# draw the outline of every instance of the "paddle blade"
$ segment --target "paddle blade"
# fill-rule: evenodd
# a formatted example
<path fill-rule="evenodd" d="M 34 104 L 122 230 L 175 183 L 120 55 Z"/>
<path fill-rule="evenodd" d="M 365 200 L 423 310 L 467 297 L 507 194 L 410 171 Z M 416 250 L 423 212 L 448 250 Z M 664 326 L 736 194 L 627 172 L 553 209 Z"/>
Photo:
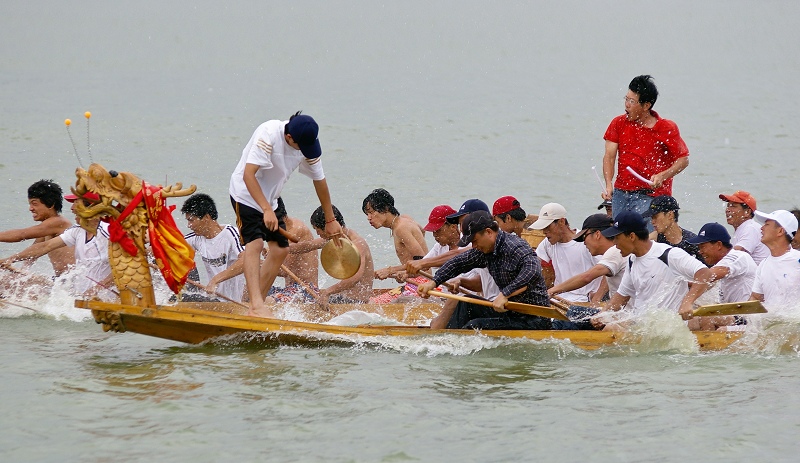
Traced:
<path fill-rule="evenodd" d="M 508 301 L 504 306 L 506 309 L 520 313 L 555 319 L 569 321 L 569 320 L 565 314 L 555 308 Z"/>
<path fill-rule="evenodd" d="M 710 316 L 733 315 L 768 313 L 760 301 L 747 301 L 742 302 L 708 305 L 702 306 L 698 308 L 693 312 L 693 316 Z"/>

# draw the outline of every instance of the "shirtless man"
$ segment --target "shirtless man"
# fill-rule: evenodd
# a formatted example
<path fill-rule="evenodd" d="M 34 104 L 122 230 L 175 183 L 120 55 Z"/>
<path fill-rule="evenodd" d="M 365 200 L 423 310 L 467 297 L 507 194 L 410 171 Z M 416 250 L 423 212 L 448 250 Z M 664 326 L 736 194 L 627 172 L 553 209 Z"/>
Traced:
<path fill-rule="evenodd" d="M 355 246 L 359 252 L 361 260 L 359 269 L 354 275 L 331 286 L 319 291 L 319 305 L 323 308 L 330 303 L 359 303 L 368 302 L 372 294 L 372 287 L 374 271 L 373 261 L 370 249 L 366 241 L 353 230 L 346 227 L 343 217 L 336 207 L 332 205 L 335 218 L 339 223 L 344 234 Z M 332 236 L 325 231 L 325 217 L 321 207 L 313 211 L 310 221 L 316 232 L 323 240 L 329 240 Z"/>
<path fill-rule="evenodd" d="M 73 225 L 70 221 L 61 215 L 63 202 L 62 197 L 63 192 L 60 186 L 51 180 L 40 180 L 31 185 L 28 189 L 28 197 L 29 209 L 34 220 L 40 224 L 21 229 L 16 229 L 0 232 L 0 242 L 20 242 L 25 240 L 34 239 L 34 245 L 57 237 Z M 49 256 L 55 275 L 58 276 L 65 272 L 75 261 L 73 247 L 61 247 L 50 252 Z"/>
<path fill-rule="evenodd" d="M 394 276 L 398 272 L 404 270 L 407 262 L 412 261 L 415 257 L 418 259 L 426 255 L 428 251 L 427 244 L 424 238 L 422 228 L 409 215 L 400 215 L 394 205 L 394 199 L 388 191 L 379 188 L 372 191 L 363 201 L 362 210 L 366 215 L 370 225 L 376 229 L 385 227 L 390 229 L 396 252 L 400 265 L 383 268 L 375 271 L 374 277 L 381 280 Z"/>
<path fill-rule="evenodd" d="M 91 231 L 74 224 L 57 237 L 36 243 L 21 251 L 5 259 L 0 260 L 0 265 L 6 266 L 19 261 L 32 261 L 45 254 L 51 254 L 55 250 L 63 248 L 71 248 L 74 252 L 77 268 L 69 284 L 74 294 L 78 296 L 90 297 L 99 295 L 103 287 L 107 288 L 111 286 L 113 281 L 109 262 L 108 241 L 108 224 L 101 222 L 98 217 L 88 221 Z M 76 213 L 77 202 L 81 201 L 87 207 L 101 200 L 96 193 L 87 193 L 81 198 L 71 194 L 63 197 L 73 204 L 71 210 Z M 44 287 L 51 287 L 51 281 L 28 274 L 27 284 L 34 282 Z M 109 294 L 103 294 L 106 298 L 113 297 Z"/>

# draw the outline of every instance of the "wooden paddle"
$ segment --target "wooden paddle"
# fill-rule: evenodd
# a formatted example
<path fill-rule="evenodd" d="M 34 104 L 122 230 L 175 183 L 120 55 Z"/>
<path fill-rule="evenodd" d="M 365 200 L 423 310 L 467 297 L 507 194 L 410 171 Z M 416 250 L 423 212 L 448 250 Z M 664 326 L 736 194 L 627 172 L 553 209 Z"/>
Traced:
<path fill-rule="evenodd" d="M 293 243 L 295 243 L 299 242 L 299 239 L 294 235 L 286 230 L 282 228 L 278 227 L 278 232 L 288 240 Z"/>
<path fill-rule="evenodd" d="M 706 305 L 698 308 L 693 312 L 693 316 L 711 316 L 736 315 L 767 313 L 767 310 L 765 309 L 760 301 L 746 301 L 742 302 Z"/>
<path fill-rule="evenodd" d="M 295 274 L 287 267 L 283 263 L 280 268 L 296 282 L 302 286 L 315 300 L 319 300 L 320 295 L 304 281 Z"/>
<path fill-rule="evenodd" d="M 553 308 L 509 301 L 504 306 L 505 309 L 529 315 L 533 315 L 542 317 L 569 321 L 565 314 Z M 487 300 L 457 295 L 432 290 L 427 292 L 430 295 L 472 303 L 489 307 L 493 307 L 492 302 Z"/>
<path fill-rule="evenodd" d="M 211 294 L 222 299 L 240 306 L 249 310 L 248 306 L 225 296 L 222 294 L 215 291 L 209 291 L 205 286 L 200 283 L 187 278 L 186 282 L 200 289 L 209 294 Z"/>

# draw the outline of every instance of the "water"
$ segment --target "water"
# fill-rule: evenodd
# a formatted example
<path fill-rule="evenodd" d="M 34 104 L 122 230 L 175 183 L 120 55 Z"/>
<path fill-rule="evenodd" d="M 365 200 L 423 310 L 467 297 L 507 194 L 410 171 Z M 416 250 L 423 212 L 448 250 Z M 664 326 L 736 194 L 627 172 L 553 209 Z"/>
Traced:
<path fill-rule="evenodd" d="M 654 74 L 661 93 L 655 110 L 678 124 L 691 152 L 691 166 L 674 182 L 683 226 L 696 231 L 705 222 L 725 219 L 718 193 L 748 189 L 765 211 L 796 206 L 798 134 L 793 112 L 800 95 L 796 2 L 677 2 L 661 5 L 622 1 L 613 4 L 570 2 L 490 5 L 476 2 L 329 3 L 301 2 L 199 2 L 189 5 L 30 2 L 6 1 L 0 25 L 0 93 L 6 109 L 0 117 L 0 174 L 6 189 L 0 200 L 0 230 L 30 225 L 24 191 L 35 179 L 52 177 L 64 187 L 73 183 L 77 162 L 62 122 L 67 118 L 83 163 L 88 164 L 83 111 L 91 111 L 92 158 L 110 168 L 135 172 L 152 183 L 191 182 L 218 200 L 222 222 L 234 219 L 225 201 L 229 176 L 254 128 L 266 119 L 285 118 L 300 108 L 320 121 L 325 167 L 334 200 L 349 225 L 367 238 L 379 267 L 395 263 L 388 230 L 371 230 L 360 210 L 361 200 L 375 187 L 393 192 L 399 210 L 423 222 L 432 206 L 478 197 L 490 204 L 498 197 L 512 193 L 531 214 L 551 200 L 564 204 L 575 226 L 601 202 L 591 166 L 601 166 L 604 128 L 623 109 L 622 97 L 633 75 Z M 46 301 L 28 303 L 44 315 L 20 309 L 0 308 L 1 459 L 6 461 L 223 460 L 315 461 L 562 460 L 568 461 L 793 460 L 797 425 L 797 354 L 777 351 L 701 354 L 686 346 L 662 345 L 584 352 L 562 343 L 500 342 L 482 339 L 385 340 L 308 347 L 236 342 L 191 346 L 133 335 L 105 334 L 61 293 Z M 283 192 L 290 214 L 306 219 L 317 205 L 310 182 L 298 174 Z M 22 248 L 21 244 L 0 244 L 4 257 Z"/>

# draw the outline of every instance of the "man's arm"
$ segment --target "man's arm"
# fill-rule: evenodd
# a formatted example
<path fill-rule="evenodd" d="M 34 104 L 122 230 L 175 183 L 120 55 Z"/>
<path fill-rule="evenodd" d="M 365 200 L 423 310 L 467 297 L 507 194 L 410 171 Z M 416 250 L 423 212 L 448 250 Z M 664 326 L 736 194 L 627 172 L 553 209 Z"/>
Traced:
<path fill-rule="evenodd" d="M 434 267 L 439 267 L 453 257 L 470 249 L 471 248 L 458 248 L 446 252 L 437 256 L 407 262 L 405 268 L 408 273 L 413 275 L 417 274 L 420 270 L 425 270 Z"/>
<path fill-rule="evenodd" d="M 34 244 L 23 250 L 3 260 L 4 261 L 10 263 L 26 260 L 33 260 L 58 248 L 65 246 L 65 244 L 61 237 L 57 237 L 46 241 Z"/>
<path fill-rule="evenodd" d="M 0 242 L 18 242 L 26 240 L 46 237 L 60 234 L 65 230 L 64 221 L 60 216 L 49 218 L 33 226 L 20 229 L 14 229 L 0 232 Z"/>
<path fill-rule="evenodd" d="M 693 281 L 688 293 L 683 299 L 680 304 L 679 313 L 684 320 L 692 319 L 693 305 L 697 298 L 709 289 L 713 280 L 713 274 L 710 268 L 701 268 L 695 273 Z"/>
<path fill-rule="evenodd" d="M 217 285 L 229 279 L 237 276 L 243 273 L 244 269 L 244 257 L 241 253 L 235 262 L 224 270 L 213 276 L 209 281 L 207 287 L 208 291 L 212 292 L 216 291 Z"/>
<path fill-rule="evenodd" d="M 689 164 L 689 159 L 687 155 L 679 158 L 667 169 L 659 173 L 652 176 L 651 179 L 654 189 L 660 188 L 665 181 L 673 177 L 684 170 Z"/>
<path fill-rule="evenodd" d="M 611 276 L 611 271 L 605 266 L 601 264 L 597 264 L 581 274 L 576 275 L 553 287 L 547 290 L 550 296 L 570 291 L 581 288 L 589 284 L 597 278 L 604 276 Z"/>
<path fill-rule="evenodd" d="M 618 143 L 606 141 L 605 146 L 605 151 L 603 161 L 603 172 L 606 190 L 602 197 L 607 200 L 611 200 L 613 191 L 613 182 L 615 171 L 617 154 L 618 152 Z"/>
<path fill-rule="evenodd" d="M 333 211 L 331 198 L 325 177 L 320 180 L 313 180 L 314 187 L 324 213 L 326 223 L 325 224 L 325 232 L 331 236 L 336 246 L 340 246 L 339 239 L 343 234 L 341 226 L 336 219 Z"/>
<path fill-rule="evenodd" d="M 276 231 L 278 227 L 278 221 L 276 216 L 269 201 L 264 194 L 255 176 L 260 168 L 259 165 L 247 163 L 244 170 L 243 179 L 249 193 L 254 200 L 259 206 L 263 210 L 264 216 L 263 220 L 268 230 L 272 231 Z"/>

